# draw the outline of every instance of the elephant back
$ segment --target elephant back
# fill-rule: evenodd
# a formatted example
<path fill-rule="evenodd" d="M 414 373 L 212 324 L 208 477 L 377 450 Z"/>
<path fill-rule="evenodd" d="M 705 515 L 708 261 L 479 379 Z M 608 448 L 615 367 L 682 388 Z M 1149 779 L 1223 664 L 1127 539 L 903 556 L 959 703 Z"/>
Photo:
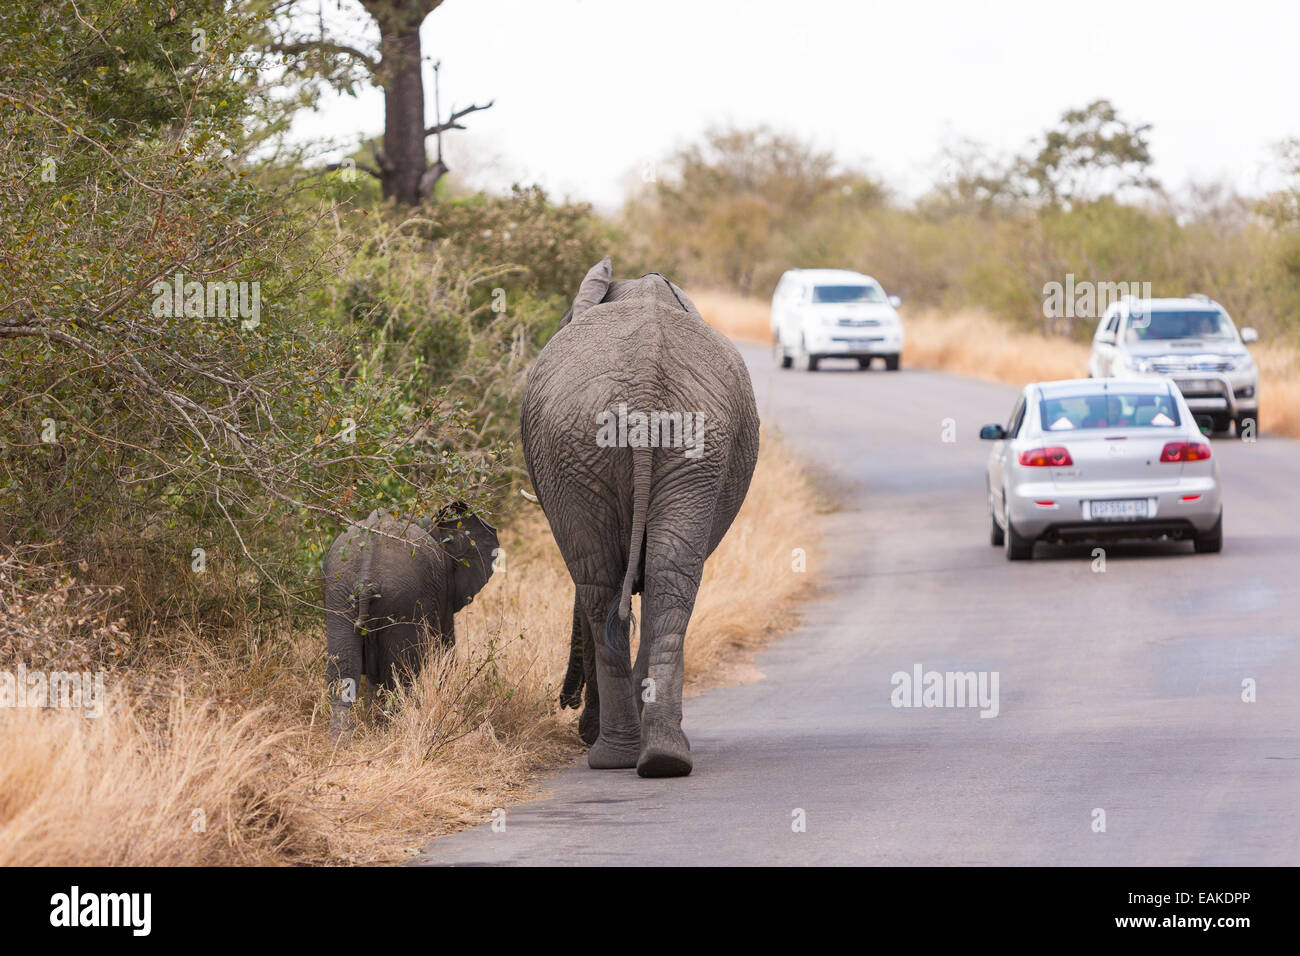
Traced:
<path fill-rule="evenodd" d="M 745 420 L 757 430 L 757 412 L 748 371 L 733 343 L 706 323 L 686 297 L 658 275 L 650 275 L 638 280 L 614 281 L 606 299 L 560 330 L 544 348 L 530 372 L 525 389 L 521 419 L 526 441 L 529 426 L 546 417 L 566 425 L 622 403 L 648 409 L 698 411 L 720 421 L 732 419 Z"/>
<path fill-rule="evenodd" d="M 704 543 L 711 553 L 732 520 L 748 487 L 758 450 L 758 416 L 748 370 L 733 344 L 713 328 L 661 276 L 653 275 L 625 283 L 612 282 L 610 295 L 562 328 L 545 347 L 530 372 L 521 409 L 521 438 L 530 479 L 564 551 L 565 525 L 598 525 L 625 543 L 630 535 L 632 519 L 633 458 L 630 451 L 598 445 L 598 421 L 617 409 L 698 416 L 706 428 L 701 458 L 685 458 L 681 449 L 654 447 L 652 469 L 656 486 L 671 482 L 674 474 L 686 468 L 696 473 L 688 481 L 712 500 L 713 520 Z M 577 579 L 583 558 L 576 546 L 565 557 Z"/>
<path fill-rule="evenodd" d="M 371 614 L 380 614 L 394 601 L 383 593 L 393 595 L 415 593 L 423 587 L 438 546 L 435 538 L 416 520 L 382 511 L 374 511 L 363 521 L 354 523 L 339 536 L 326 559 L 326 576 L 349 581 L 349 589 L 354 590 L 362 584 L 379 584 L 370 608 Z"/>

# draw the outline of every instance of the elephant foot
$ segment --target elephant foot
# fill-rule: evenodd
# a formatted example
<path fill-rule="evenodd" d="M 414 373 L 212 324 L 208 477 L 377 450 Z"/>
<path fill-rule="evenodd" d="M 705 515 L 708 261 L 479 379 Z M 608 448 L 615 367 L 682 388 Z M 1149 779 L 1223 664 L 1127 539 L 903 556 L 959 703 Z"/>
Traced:
<path fill-rule="evenodd" d="M 638 775 L 645 778 L 684 776 L 689 775 L 693 767 L 688 740 L 680 727 L 648 722 L 643 729 L 643 744 L 636 766 Z"/>
<path fill-rule="evenodd" d="M 613 742 L 602 734 L 592 745 L 588 755 L 588 764 L 590 768 L 598 770 L 611 769 L 629 769 L 638 766 L 638 745 L 636 741 L 620 743 Z"/>
<path fill-rule="evenodd" d="M 591 747 L 598 741 L 600 726 L 599 708 L 588 705 L 584 709 L 578 721 L 578 733 L 583 742 Z"/>

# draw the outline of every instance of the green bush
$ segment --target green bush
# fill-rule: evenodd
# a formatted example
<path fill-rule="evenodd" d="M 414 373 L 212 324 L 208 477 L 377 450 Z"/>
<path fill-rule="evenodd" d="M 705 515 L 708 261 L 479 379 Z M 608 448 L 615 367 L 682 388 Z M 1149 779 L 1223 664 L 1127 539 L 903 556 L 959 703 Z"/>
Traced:
<path fill-rule="evenodd" d="M 69 3 L 0 14 L 2 46 L 24 53 L 0 62 L 0 229 L 4 281 L 0 315 L 0 545 L 48 544 L 41 554 L 80 566 L 90 579 L 120 584 L 132 627 L 180 615 L 196 626 L 224 626 L 269 613 L 316 613 L 320 550 L 344 518 L 380 505 L 408 513 L 458 498 L 481 503 L 496 473 L 496 455 L 464 408 L 403 365 L 384 375 L 366 374 L 359 344 L 373 334 L 374 308 L 355 276 L 342 297 L 354 300 L 333 316 L 319 316 L 317 305 L 347 259 L 347 241 L 286 190 L 263 188 L 233 157 L 239 118 L 249 115 L 254 94 L 239 63 L 242 24 L 208 2 L 157 4 L 90 0 L 72 17 Z M 96 93 L 104 70 L 122 72 L 119 102 Z M 207 46 L 193 50 L 192 29 L 203 29 Z M 451 327 L 455 303 L 441 317 Z"/>

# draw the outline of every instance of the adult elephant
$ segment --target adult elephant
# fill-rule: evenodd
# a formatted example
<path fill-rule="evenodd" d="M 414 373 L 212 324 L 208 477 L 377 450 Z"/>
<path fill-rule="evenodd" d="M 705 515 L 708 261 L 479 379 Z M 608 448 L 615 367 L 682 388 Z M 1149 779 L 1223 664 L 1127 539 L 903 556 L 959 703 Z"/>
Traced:
<path fill-rule="evenodd" d="M 576 587 L 570 661 L 560 701 L 576 708 L 585 683 L 586 705 L 578 729 L 590 747 L 588 762 L 593 769 L 634 768 L 644 777 L 686 775 L 692 768 L 689 744 L 680 727 L 684 640 L 705 562 L 730 526 L 745 497 L 758 454 L 758 415 L 751 383 L 741 356 L 727 339 L 708 326 L 683 292 L 659 274 L 612 282 L 608 257 L 589 270 L 568 313 L 528 375 L 521 412 L 522 446 L 533 486 Z M 641 637 L 635 668 L 630 663 L 630 597 L 642 592 Z"/>
<path fill-rule="evenodd" d="M 349 726 L 350 709 L 357 696 L 363 674 L 373 688 L 395 688 L 398 682 L 414 677 L 432 644 L 448 650 L 455 643 L 454 614 L 470 603 L 491 577 L 498 540 L 494 527 L 469 512 L 461 501 L 419 521 L 375 510 L 363 521 L 351 524 L 333 543 L 323 562 L 323 596 L 327 614 L 327 678 L 331 693 L 331 731 L 336 734 Z"/>

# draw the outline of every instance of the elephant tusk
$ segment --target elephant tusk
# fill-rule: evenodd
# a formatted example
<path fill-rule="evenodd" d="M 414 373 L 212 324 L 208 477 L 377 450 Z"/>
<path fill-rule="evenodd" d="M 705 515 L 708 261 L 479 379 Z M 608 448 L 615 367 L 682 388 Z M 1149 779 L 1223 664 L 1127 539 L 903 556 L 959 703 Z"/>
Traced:
<path fill-rule="evenodd" d="M 521 488 L 520 493 L 524 498 L 532 502 L 538 502 L 538 497 L 532 494 Z"/>

